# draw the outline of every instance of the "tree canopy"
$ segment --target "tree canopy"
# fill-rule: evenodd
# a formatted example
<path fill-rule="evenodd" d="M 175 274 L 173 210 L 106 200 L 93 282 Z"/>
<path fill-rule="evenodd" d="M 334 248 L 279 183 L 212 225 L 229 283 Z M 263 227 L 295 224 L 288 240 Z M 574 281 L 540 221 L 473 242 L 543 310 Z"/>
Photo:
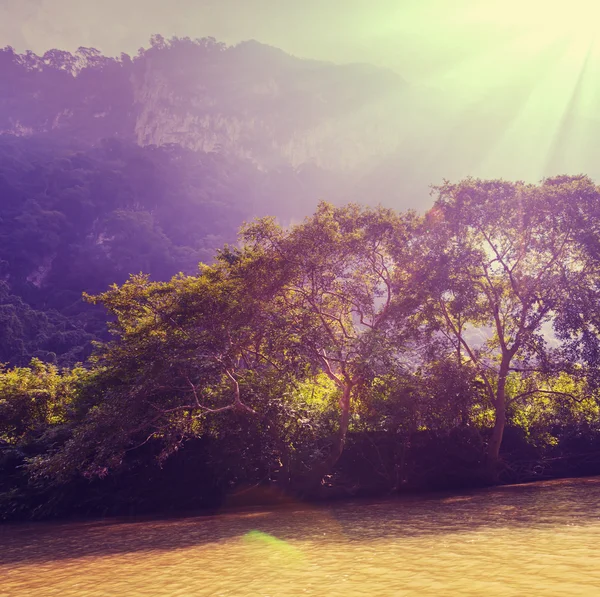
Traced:
<path fill-rule="evenodd" d="M 98 346 L 86 369 L 63 370 L 34 360 L 29 368 L 6 369 L 0 374 L 2 439 L 9 450 L 26 450 L 23 469 L 40 492 L 75 486 L 77 478 L 102 479 L 157 461 L 164 467 L 195 445 L 202 453 L 214 491 L 224 492 L 247 483 L 274 485 L 283 490 L 318 495 L 325 487 L 385 487 L 396 490 L 417 480 L 430 467 L 440 475 L 468 476 L 475 483 L 518 478 L 518 458 L 529 457 L 529 479 L 548 462 L 560 462 L 574 454 L 587 458 L 600 438 L 596 363 L 598 254 L 594 225 L 599 189 L 586 177 L 558 177 L 537 185 L 469 179 L 437 188 L 438 200 L 426 216 L 350 204 L 341 208 L 322 202 L 311 217 L 288 228 L 267 217 L 241 227 L 238 245 L 224 245 L 211 264 L 202 265 L 196 274 L 179 274 L 164 282 L 140 274 L 86 299 L 108 311 L 113 339 Z"/>

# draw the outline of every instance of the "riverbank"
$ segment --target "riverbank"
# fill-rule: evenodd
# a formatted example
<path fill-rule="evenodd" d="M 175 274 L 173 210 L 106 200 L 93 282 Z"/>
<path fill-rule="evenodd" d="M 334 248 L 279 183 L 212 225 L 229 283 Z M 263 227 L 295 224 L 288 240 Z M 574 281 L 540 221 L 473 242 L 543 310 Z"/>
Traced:
<path fill-rule="evenodd" d="M 392 447 L 381 439 L 352 434 L 346 451 L 333 472 L 316 491 L 307 492 L 299 482 L 283 488 L 275 472 L 270 480 L 258 471 L 247 475 L 248 481 L 230 485 L 228 477 L 231 473 L 210 465 L 209 452 L 204 442 L 190 442 L 160 467 L 153 461 L 151 444 L 136 460 L 126 461 L 121 469 L 102 479 L 73 478 L 68 483 L 56 484 L 32 483 L 23 468 L 27 454 L 13 449 L 0 450 L 0 520 L 15 521 L 58 519 L 89 519 L 118 516 L 177 516 L 191 512 L 211 513 L 262 506 L 269 507 L 303 502 L 314 503 L 354 499 L 375 499 L 403 495 L 424 495 L 433 491 L 456 492 L 493 485 L 484 464 L 485 453 L 474 442 L 474 434 L 461 433 L 447 436 L 415 435 L 406 449 L 404 442 Z M 510 429 L 505 440 L 506 450 L 497 484 L 506 485 L 567 478 L 600 475 L 600 442 L 598 436 L 571 440 L 569 435 L 557 445 L 536 447 Z"/>

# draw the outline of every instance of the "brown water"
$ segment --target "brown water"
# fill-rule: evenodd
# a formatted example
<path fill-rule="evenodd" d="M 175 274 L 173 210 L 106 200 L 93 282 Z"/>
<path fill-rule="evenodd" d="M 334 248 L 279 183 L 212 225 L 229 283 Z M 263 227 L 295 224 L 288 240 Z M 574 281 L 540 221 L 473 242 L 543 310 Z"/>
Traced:
<path fill-rule="evenodd" d="M 453 497 L 437 496 L 375 503 L 357 502 L 318 508 L 305 507 L 173 520 L 133 522 L 114 521 L 67 524 L 40 524 L 0 527 L 0 597 L 75 597 L 162 597 L 223 596 L 248 597 L 325 596 L 329 597 L 382 596 L 390 597 L 469 596 L 600 596 L 600 478 L 552 482 L 484 491 Z"/>

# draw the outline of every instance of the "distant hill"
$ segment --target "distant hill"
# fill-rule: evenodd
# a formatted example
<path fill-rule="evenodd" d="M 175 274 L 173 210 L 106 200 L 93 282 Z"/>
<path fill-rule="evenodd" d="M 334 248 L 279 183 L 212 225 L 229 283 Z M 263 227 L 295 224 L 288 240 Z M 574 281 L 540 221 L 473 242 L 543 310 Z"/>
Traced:
<path fill-rule="evenodd" d="M 386 197 L 369 195 L 367 187 L 355 184 L 384 156 L 390 155 L 403 144 L 398 123 L 408 121 L 400 108 L 409 86 L 396 73 L 366 65 L 341 65 L 301 59 L 252 40 L 230 47 L 211 39 L 165 39 L 158 35 L 136 56 L 106 57 L 94 48 L 81 48 L 74 54 L 53 48 L 42 56 L 29 52 L 18 54 L 11 47 L 0 50 L 0 326 L 0 363 L 26 364 L 33 356 L 66 365 L 87 358 L 92 340 L 106 337 L 106 322 L 102 312 L 82 302 L 82 292 L 97 293 L 113 283 L 122 283 L 131 273 L 146 272 L 155 279 L 166 279 L 180 271 L 194 272 L 199 261 L 211 261 L 217 248 L 235 240 L 239 224 L 256 216 L 274 215 L 287 222 L 310 214 L 318 200 L 378 202 Z"/>
<path fill-rule="evenodd" d="M 345 128 L 345 119 L 368 108 L 381 96 L 401 92 L 407 85 L 394 73 L 364 65 L 343 66 L 299 59 L 251 40 L 231 48 L 213 40 L 165 39 L 154 35 L 149 49 L 142 49 L 136 57 L 109 58 L 92 48 L 82 48 L 75 54 L 53 49 L 40 57 L 32 53 L 18 54 L 8 47 L 0 51 L 0 327 L 0 363 L 26 364 L 33 356 L 65 365 L 87 358 L 92 340 L 106 337 L 105 315 L 82 301 L 82 292 L 97 293 L 113 283 L 121 283 L 132 273 L 145 272 L 155 279 L 166 279 L 180 271 L 195 272 L 199 261 L 210 262 L 217 248 L 234 239 L 242 221 L 271 213 L 286 222 L 309 214 L 320 198 L 342 199 L 353 181 L 326 169 L 343 169 L 368 158 L 369 149 L 358 142 L 360 152 L 340 143 L 334 122 Z"/>
<path fill-rule="evenodd" d="M 211 38 L 196 40 L 174 38 L 169 41 L 154 35 L 149 49 L 142 49 L 136 57 L 109 58 L 92 48 L 81 48 L 75 55 L 54 49 L 40 57 L 30 52 L 20 55 L 8 47 L 0 52 L 0 69 L 4 84 L 0 88 L 0 131 L 11 134 L 28 135 L 47 132 L 92 143 L 106 137 L 116 137 L 146 146 L 176 143 L 183 147 L 205 151 L 225 151 L 251 160 L 263 168 L 310 163 L 335 169 L 355 167 L 379 152 L 390 152 L 397 144 L 397 137 L 383 134 L 387 128 L 374 126 L 378 118 L 376 107 L 382 100 L 402 94 L 408 85 L 393 72 L 366 65 L 338 65 L 293 57 L 275 48 L 251 41 L 228 47 Z M 364 112 L 367 107 L 369 116 L 366 121 L 361 117 L 350 127 L 348 121 Z"/>
<path fill-rule="evenodd" d="M 294 170 L 290 167 L 264 172 L 245 160 L 216 153 L 194 152 L 175 145 L 145 148 L 117 139 L 106 139 L 93 147 L 47 135 L 22 137 L 0 135 L 0 363 L 26 364 L 33 356 L 62 364 L 83 360 L 89 353 L 91 340 L 106 336 L 106 321 L 102 312 L 82 301 L 82 292 L 95 293 L 105 290 L 110 284 L 124 282 L 131 273 L 147 273 L 154 279 L 167 279 L 179 272 L 194 273 L 199 262 L 211 262 L 218 247 L 234 241 L 241 222 L 266 213 L 272 205 L 279 205 L 279 214 L 289 219 L 301 209 L 316 205 L 321 172 L 313 169 Z"/>

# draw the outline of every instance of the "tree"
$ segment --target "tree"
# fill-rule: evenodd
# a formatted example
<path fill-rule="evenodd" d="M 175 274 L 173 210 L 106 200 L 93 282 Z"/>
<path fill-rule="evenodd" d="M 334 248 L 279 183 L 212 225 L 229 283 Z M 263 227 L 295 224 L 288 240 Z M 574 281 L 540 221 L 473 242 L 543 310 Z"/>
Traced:
<path fill-rule="evenodd" d="M 276 349 L 277 334 L 266 337 L 257 303 L 240 283 L 236 274 L 236 259 L 226 250 L 214 266 L 203 266 L 198 276 L 178 275 L 168 282 L 151 282 L 146 275 L 133 276 L 121 287 L 115 285 L 105 293 L 88 299 L 105 307 L 114 320 L 110 328 L 116 339 L 99 348 L 93 361 L 96 377 L 79 403 L 79 414 L 74 421 L 74 436 L 54 455 L 36 463 L 36 468 L 47 476 L 60 478 L 61 471 L 79 471 L 90 476 L 102 476 L 120 465 L 126 453 L 153 441 L 162 445 L 160 461 L 180 448 L 186 439 L 216 432 L 218 417 L 229 415 L 229 421 L 252 418 L 261 424 L 272 416 L 271 400 L 280 401 L 290 380 L 290 371 L 268 356 L 283 352 Z M 287 363 L 294 363 L 288 354 Z"/>
<path fill-rule="evenodd" d="M 564 369 L 572 372 L 573 366 L 558 359 L 558 338 L 552 332 L 552 325 L 568 306 L 568 297 L 572 289 L 590 288 L 599 269 L 582 248 L 581 223 L 576 216 L 589 205 L 590 199 L 598 200 L 598 191 L 586 177 L 563 177 L 543 181 L 540 185 L 468 179 L 456 184 L 447 183 L 436 189 L 439 198 L 428 215 L 424 238 L 424 266 L 437 270 L 437 280 L 432 281 L 428 315 L 439 323 L 439 331 L 453 344 L 459 364 L 475 369 L 485 389 L 493 414 L 493 428 L 488 447 L 489 465 L 496 470 L 509 406 L 532 395 L 542 393 L 569 398 L 567 393 L 550 390 L 538 382 L 541 374 L 555 374 Z"/>
<path fill-rule="evenodd" d="M 51 68 L 64 71 L 71 75 L 76 74 L 77 58 L 70 53 L 71 52 L 55 49 L 50 49 L 43 56 L 43 62 Z"/>
<path fill-rule="evenodd" d="M 272 313 L 277 326 L 284 330 L 295 353 L 300 354 L 315 371 L 323 371 L 337 387 L 339 415 L 337 432 L 328 455 L 313 471 L 314 480 L 318 480 L 334 466 L 343 452 L 355 402 L 377 373 L 394 366 L 394 358 L 403 351 L 411 330 L 409 323 L 417 303 L 412 293 L 412 277 L 409 241 L 417 220 L 412 214 L 401 216 L 385 208 L 337 207 L 322 202 L 314 215 L 301 224 L 285 230 L 270 219 L 263 219 L 247 227 L 241 235 L 252 256 L 246 265 L 248 276 L 269 281 L 260 290 L 265 307 Z"/>

